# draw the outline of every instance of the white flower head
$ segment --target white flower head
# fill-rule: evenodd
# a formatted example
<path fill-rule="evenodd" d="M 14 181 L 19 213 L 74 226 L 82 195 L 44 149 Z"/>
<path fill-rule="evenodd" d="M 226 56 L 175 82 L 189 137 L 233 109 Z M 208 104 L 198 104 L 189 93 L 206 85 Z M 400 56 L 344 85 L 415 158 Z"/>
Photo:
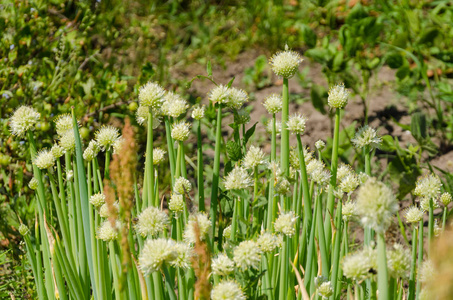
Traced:
<path fill-rule="evenodd" d="M 255 241 L 247 240 L 242 242 L 234 249 L 233 254 L 234 255 L 233 259 L 237 267 L 243 270 L 247 270 L 251 268 L 254 269 L 258 269 L 260 265 L 262 250 Z"/>
<path fill-rule="evenodd" d="M 21 136 L 25 134 L 28 130 L 32 129 L 39 120 L 41 114 L 31 107 L 27 106 L 21 106 L 16 109 L 10 119 L 10 123 L 11 133 L 16 136 Z"/>
<path fill-rule="evenodd" d="M 135 231 L 143 237 L 150 236 L 155 236 L 160 233 L 164 231 L 168 223 L 168 215 L 156 207 L 150 206 L 141 212 L 139 216 L 138 215 L 138 220 L 135 226 Z"/>
<path fill-rule="evenodd" d="M 420 221 L 423 217 L 423 211 L 416 207 L 417 206 L 412 206 L 407 209 L 406 208 L 405 215 L 406 221 L 409 223 L 416 223 Z"/>
<path fill-rule="evenodd" d="M 324 149 L 326 145 L 324 141 L 323 140 L 319 140 L 315 143 L 315 147 L 319 150 L 320 150 L 320 151 Z"/>
<path fill-rule="evenodd" d="M 332 294 L 333 296 L 333 289 L 330 281 L 324 281 L 318 286 L 316 290 L 318 295 L 324 299 L 328 299 Z"/>
<path fill-rule="evenodd" d="M 345 193 L 352 193 L 360 184 L 359 178 L 358 177 L 356 173 L 352 173 L 347 175 L 340 181 L 339 188 Z"/>
<path fill-rule="evenodd" d="M 166 151 L 160 148 L 154 148 L 153 151 L 153 165 L 158 165 L 163 162 L 163 161 L 165 157 Z"/>
<path fill-rule="evenodd" d="M 91 140 L 88 145 L 83 154 L 83 158 L 87 161 L 90 161 L 94 159 L 98 154 L 100 150 L 100 148 L 96 141 L 95 140 Z"/>
<path fill-rule="evenodd" d="M 190 124 L 182 121 L 181 122 L 174 124 L 172 129 L 171 134 L 172 138 L 178 141 L 184 141 L 188 139 L 190 132 Z"/>
<path fill-rule="evenodd" d="M 293 114 L 295 115 L 289 117 L 287 124 L 287 128 L 291 133 L 296 134 L 302 135 L 305 131 L 306 123 L 306 118 L 303 116 L 299 114 Z"/>
<path fill-rule="evenodd" d="M 354 172 L 351 166 L 347 164 L 341 163 L 340 164 L 337 170 L 337 181 L 340 182 L 347 176 L 353 174 L 354 174 Z"/>
<path fill-rule="evenodd" d="M 58 136 L 61 136 L 70 130 L 73 130 L 73 120 L 71 115 L 69 114 L 62 114 L 64 115 L 59 115 L 55 120 L 56 131 L 57 131 Z"/>
<path fill-rule="evenodd" d="M 434 264 L 430 259 L 426 260 L 425 260 L 420 267 L 418 274 L 418 278 L 422 283 L 426 283 L 430 282 L 433 278 L 435 278 L 436 273 L 437 273 L 435 269 Z"/>
<path fill-rule="evenodd" d="M 231 225 L 229 225 L 224 229 L 223 233 L 223 237 L 227 239 L 230 239 L 231 235 Z"/>
<path fill-rule="evenodd" d="M 358 252 L 351 254 L 347 255 L 343 260 L 342 264 L 343 272 L 346 277 L 354 280 L 358 282 L 370 277 L 372 274 L 372 270 L 377 271 L 377 251 L 369 247 L 365 247 L 364 249 Z"/>
<path fill-rule="evenodd" d="M 279 95 L 275 94 L 271 94 L 271 95 L 267 97 L 263 103 L 263 105 L 267 111 L 271 114 L 275 114 L 281 111 L 282 109 L 282 97 Z"/>
<path fill-rule="evenodd" d="M 440 202 L 445 206 L 447 206 L 452 200 L 452 196 L 449 192 L 445 192 L 441 195 L 440 200 Z"/>
<path fill-rule="evenodd" d="M 19 233 L 23 236 L 27 235 L 29 233 L 29 229 L 25 224 L 21 223 L 18 229 Z"/>
<path fill-rule="evenodd" d="M 346 221 L 350 220 L 353 217 L 357 215 L 355 202 L 349 201 L 345 203 L 344 203 L 342 207 L 342 211 L 343 219 Z"/>
<path fill-rule="evenodd" d="M 410 269 L 411 263 L 411 252 L 403 247 L 401 244 L 395 244 L 391 250 L 387 252 L 387 263 L 389 275 L 390 276 L 396 279 L 402 278 L 404 279 L 408 277 Z"/>
<path fill-rule="evenodd" d="M 226 254 L 222 253 L 220 253 L 216 258 L 212 259 L 212 263 L 211 265 L 213 274 L 221 276 L 226 276 L 234 272 L 234 263 Z"/>
<path fill-rule="evenodd" d="M 295 225 L 298 218 L 293 211 L 290 211 L 286 213 L 281 213 L 277 219 L 274 224 L 274 227 L 275 231 L 283 234 L 287 236 L 293 236 L 295 233 Z"/>
<path fill-rule="evenodd" d="M 430 198 L 435 199 L 440 193 L 440 189 L 442 185 L 442 184 L 438 176 L 434 174 L 430 174 L 423 177 L 419 178 L 417 182 L 416 183 L 416 187 L 414 191 L 414 194 L 421 197 L 426 198 Z"/>
<path fill-rule="evenodd" d="M 331 175 L 329 170 L 325 168 L 324 164 L 321 162 L 322 163 L 316 165 L 315 167 L 309 174 L 312 180 L 320 186 L 326 186 L 329 182 Z M 316 160 L 311 160 L 314 161 Z"/>
<path fill-rule="evenodd" d="M 227 104 L 230 100 L 231 91 L 228 87 L 221 84 L 221 85 L 216 86 L 215 88 L 210 91 L 208 97 L 211 102 L 216 103 Z"/>
<path fill-rule="evenodd" d="M 60 146 L 58 144 L 54 144 L 51 149 L 51 152 L 53 156 L 54 156 L 56 160 L 57 159 L 64 155 L 64 149 Z"/>
<path fill-rule="evenodd" d="M 191 266 L 191 259 L 194 255 L 193 250 L 188 244 L 181 242 L 177 242 L 174 246 L 174 250 L 175 250 L 177 254 L 176 258 L 172 261 L 170 263 L 172 266 L 180 268 L 187 269 Z"/>
<path fill-rule="evenodd" d="M 431 198 L 423 197 L 425 198 L 421 198 L 420 203 L 420 207 L 422 210 L 423 211 L 429 211 L 430 203 Z M 440 207 L 438 203 L 435 199 L 432 199 L 433 205 L 433 209 L 439 208 Z"/>
<path fill-rule="evenodd" d="M 382 138 L 381 137 L 377 135 L 376 129 L 373 128 L 367 125 L 363 126 L 365 127 L 360 128 L 353 139 L 351 140 L 352 142 L 356 148 L 365 148 L 363 147 L 369 146 L 368 151 L 371 151 L 370 152 L 374 149 L 379 147 L 382 142 Z"/>
<path fill-rule="evenodd" d="M 91 196 L 89 201 L 93 206 L 97 208 L 102 206 L 105 202 L 105 195 L 102 193 L 97 193 Z"/>
<path fill-rule="evenodd" d="M 156 239 L 148 239 L 145 244 L 139 256 L 139 265 L 144 275 L 148 275 L 161 269 L 162 265 L 165 263 L 170 263 L 178 257 L 178 253 L 173 240 L 169 239 L 161 238 Z"/>
<path fill-rule="evenodd" d="M 279 52 L 273 55 L 270 60 L 270 64 L 273 71 L 277 76 L 285 78 L 289 78 L 293 77 L 303 60 L 297 52 L 289 50 L 286 45 L 285 51 Z"/>
<path fill-rule="evenodd" d="M 243 292 L 240 287 L 236 282 L 227 280 L 225 280 L 221 282 L 214 286 L 211 292 L 211 299 L 214 300 L 245 300 L 246 298 L 245 294 Z"/>
<path fill-rule="evenodd" d="M 74 151 L 75 147 L 75 136 L 73 131 L 72 130 L 68 130 L 60 136 L 59 143 L 59 144 L 65 151 L 70 153 L 70 152 Z"/>
<path fill-rule="evenodd" d="M 341 109 L 345 107 L 348 101 L 349 94 L 350 94 L 348 90 L 345 87 L 343 83 L 340 83 L 330 88 L 328 95 L 328 104 L 330 108 L 334 108 Z"/>
<path fill-rule="evenodd" d="M 174 212 L 182 212 L 184 209 L 184 199 L 183 195 L 177 193 L 173 193 L 170 199 L 169 204 L 169 209 Z"/>
<path fill-rule="evenodd" d="M 368 181 L 359 188 L 356 202 L 358 214 L 361 216 L 361 221 L 365 227 L 370 227 L 379 233 L 384 232 L 389 226 L 395 213 L 398 211 L 398 203 L 391 189 L 383 183 L 371 177 Z"/>
<path fill-rule="evenodd" d="M 244 103 L 248 101 L 249 98 L 247 93 L 243 90 L 232 87 L 231 89 L 230 87 L 230 95 L 228 103 L 227 101 L 227 106 L 232 109 L 238 110 L 242 107 Z"/>
<path fill-rule="evenodd" d="M 190 244 L 194 244 L 196 241 L 195 224 L 198 223 L 199 235 L 199 237 L 201 241 L 205 240 L 206 237 L 210 228 L 211 228 L 212 223 L 209 219 L 206 213 L 200 212 L 189 217 L 189 220 L 184 232 L 184 240 Z"/>
<path fill-rule="evenodd" d="M 185 113 L 187 110 L 189 106 L 187 103 L 187 101 L 177 94 L 172 92 L 167 92 L 164 98 L 164 101 L 161 107 L 161 114 L 175 118 L 176 118 Z"/>
<path fill-rule="evenodd" d="M 52 167 L 55 163 L 55 158 L 51 151 L 44 149 L 37 153 L 37 154 L 33 162 L 39 169 L 47 169 Z"/>
<path fill-rule="evenodd" d="M 148 120 L 149 114 L 149 107 L 145 106 L 139 106 L 136 112 L 136 119 L 138 124 L 141 125 L 146 125 Z M 160 125 L 160 121 L 158 117 L 156 112 L 152 112 L 152 119 L 153 123 L 152 124 L 152 128 L 155 129 Z"/>
<path fill-rule="evenodd" d="M 120 154 L 122 147 L 124 143 L 124 139 L 121 137 L 119 137 L 113 144 L 112 146 L 113 150 L 113 154 Z"/>
<path fill-rule="evenodd" d="M 258 166 L 264 163 L 265 161 L 264 159 L 265 155 L 263 151 L 258 147 L 254 146 L 251 146 L 245 156 L 243 160 L 243 164 L 245 168 L 249 168 L 253 169 Z"/>
<path fill-rule="evenodd" d="M 173 189 L 174 192 L 182 195 L 186 192 L 190 192 L 192 187 L 190 181 L 183 177 L 179 177 L 175 179 L 175 183 Z"/>
<path fill-rule="evenodd" d="M 28 185 L 28 186 L 30 189 L 35 190 L 38 188 L 38 184 L 39 184 L 37 179 L 34 177 L 33 176 Z"/>
<path fill-rule="evenodd" d="M 118 236 L 118 230 L 120 226 L 120 225 L 119 221 L 116 221 L 115 227 L 113 227 L 110 221 L 106 219 L 100 226 L 97 231 L 97 238 L 102 240 L 106 242 L 109 242 L 115 240 Z"/>
<path fill-rule="evenodd" d="M 270 232 L 265 232 L 261 233 L 257 240 L 257 242 L 259 246 L 263 252 L 271 252 L 275 250 L 276 248 L 281 246 L 282 242 L 282 236 L 269 233 Z"/>
<path fill-rule="evenodd" d="M 102 218 L 106 218 L 110 217 L 110 213 L 111 214 L 107 203 L 104 203 L 99 209 L 99 214 Z M 117 202 L 115 202 L 113 206 L 113 208 L 117 214 L 118 210 L 119 212 L 119 203 Z"/>
<path fill-rule="evenodd" d="M 140 105 L 143 106 L 150 107 L 153 112 L 157 112 L 161 107 L 163 103 L 164 99 L 165 91 L 160 85 L 154 82 L 149 82 L 139 88 L 139 97 L 138 95 Z"/>
<path fill-rule="evenodd" d="M 118 129 L 112 126 L 103 126 L 96 132 L 95 136 L 95 140 L 103 152 L 110 149 L 120 137 L 120 135 Z"/>
<path fill-rule="evenodd" d="M 248 187 L 252 185 L 253 183 L 252 179 L 248 173 L 244 168 L 237 166 L 235 166 L 231 172 L 226 176 L 224 181 L 225 187 L 225 189 L 229 190 L 236 189 L 243 189 Z"/>
<path fill-rule="evenodd" d="M 205 107 L 204 105 L 202 106 L 197 106 L 193 108 L 192 114 L 192 118 L 197 119 L 195 120 L 200 120 L 204 117 L 205 113 Z"/>

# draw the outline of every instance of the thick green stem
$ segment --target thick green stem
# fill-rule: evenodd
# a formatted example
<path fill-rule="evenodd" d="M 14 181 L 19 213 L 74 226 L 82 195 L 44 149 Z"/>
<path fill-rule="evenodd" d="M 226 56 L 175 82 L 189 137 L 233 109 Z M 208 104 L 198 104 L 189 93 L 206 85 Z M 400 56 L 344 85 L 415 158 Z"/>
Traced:
<path fill-rule="evenodd" d="M 379 233 L 378 236 L 378 282 L 379 300 L 385 300 L 389 299 L 388 271 L 387 267 L 386 248 L 385 238 L 383 233 Z"/>
<path fill-rule="evenodd" d="M 410 300 L 414 300 L 415 298 L 415 291 L 416 275 L 416 271 L 417 251 L 417 226 L 414 226 L 412 236 L 412 255 L 411 266 L 409 282 L 408 298 L 406 299 Z"/>
<path fill-rule="evenodd" d="M 174 151 L 174 143 L 173 139 L 171 135 L 171 128 L 170 121 L 168 117 L 164 117 L 167 141 L 168 154 L 169 158 L 170 167 L 172 182 L 172 186 L 174 183 L 174 179 L 175 167 L 175 159 L 176 159 Z"/>
<path fill-rule="evenodd" d="M 341 113 L 341 109 L 336 109 L 335 119 L 334 136 L 333 146 L 332 150 L 331 167 L 331 175 L 329 188 L 328 190 L 327 209 L 324 222 L 324 225 L 326 236 L 327 247 L 330 247 L 331 239 L 331 230 L 330 219 L 333 213 L 334 207 L 334 201 L 335 197 L 334 194 L 334 190 L 336 186 L 338 159 L 339 134 Z"/>
<path fill-rule="evenodd" d="M 197 134 L 197 172 L 198 194 L 198 201 L 199 211 L 201 212 L 205 211 L 204 185 L 203 166 L 203 152 L 202 147 L 201 126 L 201 120 L 198 121 Z"/>
<path fill-rule="evenodd" d="M 331 282 L 334 293 L 331 299 L 333 300 L 335 295 L 337 294 L 337 288 L 341 288 L 339 282 L 337 282 L 339 270 L 339 265 L 341 248 L 342 232 L 342 204 L 340 199 L 337 204 L 336 221 L 336 228 L 334 248 L 332 267 Z"/>
<path fill-rule="evenodd" d="M 287 255 L 287 248 L 290 247 L 290 241 L 288 236 L 284 236 L 284 240 L 283 245 L 280 252 L 280 278 L 279 291 L 279 295 L 278 299 L 286 299 L 286 296 L 288 292 L 289 287 L 288 284 L 289 258 Z"/>
<path fill-rule="evenodd" d="M 418 270 L 420 270 L 423 260 L 423 249 L 424 245 L 423 240 L 423 231 L 424 227 L 423 218 L 419 223 L 419 229 L 418 227 L 419 232 L 418 245 L 418 259 L 417 263 L 418 267 Z M 421 281 L 419 280 L 417 280 L 416 289 L 416 299 L 419 299 L 420 294 L 421 290 Z"/>
<path fill-rule="evenodd" d="M 212 242 L 211 249 L 213 249 L 215 239 L 215 235 L 216 229 L 215 231 L 217 217 L 218 195 L 219 176 L 220 168 L 220 162 L 221 140 L 221 136 L 222 110 L 222 106 L 219 102 L 217 109 L 218 109 L 217 114 L 216 129 L 215 150 L 213 172 L 211 195 L 210 217 L 212 224 L 212 228 L 211 232 L 212 236 Z"/>
<path fill-rule="evenodd" d="M 432 257 L 431 256 L 431 244 L 434 237 L 434 217 L 433 213 L 434 207 L 433 200 L 431 197 L 429 200 L 429 214 L 428 233 L 428 258 Z"/>
<path fill-rule="evenodd" d="M 233 217 L 231 227 L 231 233 L 230 238 L 234 243 L 236 240 L 236 236 L 238 219 L 239 209 L 242 204 L 239 199 L 234 199 Z"/>

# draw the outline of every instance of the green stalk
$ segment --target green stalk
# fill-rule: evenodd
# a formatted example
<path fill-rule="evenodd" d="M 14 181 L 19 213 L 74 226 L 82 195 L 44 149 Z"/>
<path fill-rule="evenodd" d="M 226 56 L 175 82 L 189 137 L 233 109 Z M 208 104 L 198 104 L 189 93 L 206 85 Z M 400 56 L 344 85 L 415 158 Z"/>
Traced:
<path fill-rule="evenodd" d="M 448 208 L 446 205 L 444 208 L 442 222 L 442 229 L 445 230 L 446 223 L 446 219 L 448 210 Z"/>
<path fill-rule="evenodd" d="M 82 150 L 80 138 L 77 121 L 75 117 L 74 109 L 72 109 L 73 124 L 73 128 L 75 137 L 75 143 L 76 155 L 77 167 L 79 183 L 79 191 L 82 208 L 82 215 L 84 235 L 87 237 L 90 237 L 92 228 L 90 226 L 91 224 L 89 218 L 89 202 L 87 191 L 87 185 L 86 174 L 84 165 L 83 160 Z M 94 299 L 98 299 L 98 292 L 97 294 L 98 287 L 96 286 L 94 269 L 93 260 L 93 255 L 92 250 L 91 239 L 87 238 L 85 242 L 86 250 L 88 261 L 88 265 L 90 274 L 91 284 L 93 291 Z"/>
<path fill-rule="evenodd" d="M 305 272 L 304 281 L 307 292 L 311 293 L 310 292 L 310 282 L 313 277 L 312 274 L 313 267 L 313 263 L 315 252 L 315 227 L 317 226 L 311 226 L 310 233 L 307 257 L 305 268 Z M 318 207 L 317 202 L 319 201 L 319 197 L 316 197 L 315 202 L 314 210 L 313 214 L 314 218 L 314 224 L 318 224 L 318 213 L 317 215 Z"/>
<path fill-rule="evenodd" d="M 211 230 L 212 238 L 212 242 L 211 249 L 214 249 L 215 234 L 216 220 L 217 216 L 218 194 L 219 176 L 220 168 L 220 162 L 221 140 L 221 134 L 222 112 L 222 106 L 219 102 L 218 106 L 216 126 L 215 152 L 214 161 L 211 194 L 210 218 L 212 223 L 212 232 Z"/>
<path fill-rule="evenodd" d="M 36 254 L 30 238 L 29 233 L 26 233 L 23 237 L 24 239 L 27 251 L 26 252 L 28 260 L 30 263 L 32 270 L 33 276 L 35 283 L 37 291 L 38 297 L 38 299 L 47 299 L 47 297 L 45 297 L 44 290 L 44 283 L 42 280 L 42 269 L 40 268 L 38 273 L 38 268 L 37 270 L 38 264 Z"/>
<path fill-rule="evenodd" d="M 61 200 L 61 203 L 65 204 L 62 206 L 63 210 L 63 214 L 66 216 L 68 215 L 68 211 L 66 203 L 66 198 L 65 189 L 63 181 L 62 171 L 60 159 L 57 159 L 57 173 L 59 189 L 59 196 Z"/>
<path fill-rule="evenodd" d="M 109 168 L 111 157 L 111 150 L 109 149 L 108 148 L 105 152 L 105 160 L 104 173 L 104 177 L 105 179 L 109 179 Z"/>
<path fill-rule="evenodd" d="M 198 203 L 200 213 L 205 211 L 204 186 L 203 165 L 203 152 L 202 147 L 201 126 L 201 120 L 198 121 L 197 134 L 197 174 L 198 196 Z"/>
<path fill-rule="evenodd" d="M 423 227 L 424 229 L 423 219 L 421 219 L 419 223 L 419 227 L 418 228 L 419 232 L 418 245 L 418 260 L 417 264 L 418 266 L 418 270 L 420 270 L 423 260 L 423 245 L 424 247 L 423 238 Z M 417 280 L 416 289 L 416 299 L 419 299 L 420 294 L 421 290 L 421 284 L 420 280 Z"/>
<path fill-rule="evenodd" d="M 145 167 L 149 170 L 147 179 L 148 181 L 147 183 L 148 187 L 148 197 L 147 204 L 150 205 L 155 205 L 154 200 L 154 176 L 153 153 L 153 115 L 150 108 L 148 115 L 147 142 L 147 154 L 146 152 L 147 158 L 148 166 Z"/>
<path fill-rule="evenodd" d="M 251 208 L 253 216 L 253 223 L 252 228 L 254 228 L 258 227 L 260 223 L 259 214 L 260 212 L 258 208 L 255 208 L 255 207 L 258 202 L 258 185 L 259 181 L 258 176 L 258 169 L 257 165 L 254 169 L 254 197 Z M 249 220 L 248 216 L 246 213 L 247 220 Z M 243 201 L 246 203 L 249 201 Z"/>
<path fill-rule="evenodd" d="M 167 145 L 169 157 L 170 168 L 172 181 L 172 185 L 174 184 L 175 164 L 175 159 L 176 159 L 174 151 L 174 141 L 171 135 L 171 126 L 170 121 L 168 117 L 164 117 L 167 141 Z"/>
<path fill-rule="evenodd" d="M 430 198 L 429 203 L 429 211 L 428 236 L 428 256 L 430 259 L 431 253 L 431 244 L 434 237 L 434 218 L 433 211 L 434 209 L 433 200 L 434 199 Z"/>
<path fill-rule="evenodd" d="M 327 209 L 324 222 L 324 226 L 326 235 L 326 242 L 327 242 L 326 246 L 330 248 L 331 238 L 331 228 L 330 219 L 333 214 L 334 206 L 334 201 L 335 197 L 334 194 L 334 190 L 336 186 L 338 159 L 339 134 L 341 113 L 341 109 L 337 108 L 335 116 L 334 139 L 333 143 L 331 165 L 331 174 L 330 183 L 328 191 L 327 205 Z"/>
<path fill-rule="evenodd" d="M 113 277 L 115 296 L 115 298 L 120 297 L 121 297 L 120 285 L 119 280 L 119 270 L 117 261 L 116 256 L 117 258 L 117 254 L 115 253 L 114 244 L 115 241 L 110 241 L 109 243 L 108 241 L 109 254 L 110 266 L 112 271 Z"/>
<path fill-rule="evenodd" d="M 284 242 L 280 252 L 280 260 L 281 258 L 280 267 L 280 278 L 279 291 L 279 295 L 278 299 L 286 299 L 289 287 L 288 284 L 288 274 L 289 268 L 288 263 L 289 256 L 288 258 L 287 248 L 290 247 L 290 243 L 289 238 L 288 236 L 284 236 Z"/>
<path fill-rule="evenodd" d="M 163 268 L 163 269 L 165 276 L 165 284 L 167 289 L 168 295 L 170 300 L 177 300 L 177 298 L 174 289 L 174 282 L 173 284 L 174 278 L 171 276 L 170 275 L 167 267 L 164 263 Z"/>
<path fill-rule="evenodd" d="M 237 241 L 236 240 L 236 236 L 238 219 L 239 209 L 242 204 L 241 205 L 240 200 L 239 198 L 234 200 L 233 217 L 231 227 L 231 235 L 230 237 L 233 242 Z"/>
<path fill-rule="evenodd" d="M 412 241 L 412 253 L 411 268 L 409 281 L 408 300 L 414 300 L 415 298 L 415 291 L 416 271 L 417 251 L 417 226 L 413 226 Z"/>
<path fill-rule="evenodd" d="M 388 272 L 387 266 L 386 247 L 385 238 L 383 233 L 379 233 L 378 236 L 378 282 L 379 300 L 385 300 L 390 299 L 389 296 Z"/>
<path fill-rule="evenodd" d="M 322 266 L 322 275 L 328 278 L 329 274 L 329 268 L 330 264 L 328 262 L 327 252 L 326 239 L 324 229 L 322 222 L 322 201 L 320 193 L 320 191 L 318 188 L 317 199 L 318 197 L 317 206 L 318 206 L 317 213 L 317 221 L 316 225 L 318 232 L 318 238 L 319 246 L 321 254 Z"/>
<path fill-rule="evenodd" d="M 280 151 L 281 159 L 281 167 L 282 171 L 287 178 L 289 174 L 289 132 L 287 129 L 287 125 L 289 114 L 289 99 L 288 82 L 288 78 L 283 78 L 282 102 L 282 117 L 281 122 L 282 126 L 281 133 L 281 153 Z"/>
<path fill-rule="evenodd" d="M 330 298 L 333 300 L 337 293 L 337 289 L 341 287 L 338 280 L 339 266 L 341 247 L 342 225 L 342 203 L 339 198 L 337 206 L 336 219 L 336 228 L 334 248 L 332 267 L 331 282 L 334 293 Z"/>

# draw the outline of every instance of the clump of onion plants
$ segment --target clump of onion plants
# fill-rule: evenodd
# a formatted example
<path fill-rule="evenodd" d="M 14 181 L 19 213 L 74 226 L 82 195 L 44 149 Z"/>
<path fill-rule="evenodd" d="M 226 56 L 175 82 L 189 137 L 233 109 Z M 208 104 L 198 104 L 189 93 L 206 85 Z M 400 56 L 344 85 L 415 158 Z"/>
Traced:
<path fill-rule="evenodd" d="M 303 60 L 300 54 L 287 48 L 271 57 L 270 65 L 275 75 L 283 79 L 282 93 L 268 95 L 254 104 L 264 106 L 271 117 L 265 128 L 271 137 L 260 145 L 255 137 L 255 126 L 249 127 L 250 115 L 242 108 L 250 100 L 247 93 L 230 83 L 216 83 L 202 102 L 191 107 L 185 95 L 166 90 L 157 82 L 149 82 L 138 88 L 136 121 L 146 134 L 145 161 L 141 166 L 132 125 L 127 121 L 123 129 L 102 125 L 96 130 L 93 140 L 83 144 L 79 132 L 80 122 L 74 112 L 55 117 L 57 139 L 42 149 L 35 148 L 34 129 L 41 117 L 32 107 L 20 106 L 11 117 L 9 124 L 14 139 L 26 138 L 34 174 L 28 185 L 35 193 L 37 210 L 34 229 L 20 226 L 27 252 L 27 260 L 32 270 L 38 299 L 340 299 L 352 297 L 356 299 L 418 299 L 424 295 L 432 252 L 424 253 L 423 219 L 428 218 L 428 245 L 445 231 L 452 195 L 444 191 L 440 177 L 430 173 L 420 178 L 413 192 L 418 199 L 398 217 L 399 206 L 394 189 L 380 178 L 384 178 L 371 164 L 375 151 L 383 141 L 376 129 L 366 125 L 350 138 L 364 169 L 342 162 L 339 154 L 340 122 L 351 95 L 349 90 L 342 82 L 331 87 L 326 101 L 335 115 L 332 144 L 328 145 L 321 139 L 311 146 L 305 139 L 310 118 L 299 112 L 290 113 L 289 81 L 296 73 Z M 405 226 L 412 231 L 410 245 L 390 243 L 386 233 L 392 225 Z M 433 213 L 436 207 L 442 207 L 441 219 Z M 204 150 L 212 144 L 214 148 L 213 156 Z M 363 232 L 363 240 L 354 239 L 357 232 Z M 227 123 L 228 116 L 234 116 L 234 124 Z M 207 130 L 214 139 L 206 141 Z M 331 149 L 331 158 L 322 153 Z"/>

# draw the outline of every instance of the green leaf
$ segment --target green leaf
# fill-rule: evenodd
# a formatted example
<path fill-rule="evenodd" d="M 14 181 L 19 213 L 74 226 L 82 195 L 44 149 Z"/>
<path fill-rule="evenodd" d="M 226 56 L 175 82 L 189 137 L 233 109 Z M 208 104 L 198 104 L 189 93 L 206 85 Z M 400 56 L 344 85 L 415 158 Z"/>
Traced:
<path fill-rule="evenodd" d="M 256 128 L 256 126 L 258 122 L 256 122 L 251 128 L 246 131 L 244 138 L 244 145 L 247 144 L 247 143 L 250 138 L 254 133 Z"/>
<path fill-rule="evenodd" d="M 208 60 L 207 65 L 207 71 L 208 77 L 212 77 L 212 69 L 211 62 L 212 61 Z"/>
<path fill-rule="evenodd" d="M 410 130 L 415 139 L 420 143 L 423 140 L 427 138 L 427 132 L 426 117 L 423 113 L 419 112 L 417 112 L 412 115 L 411 119 Z"/>
<path fill-rule="evenodd" d="M 393 137 L 389 135 L 384 135 L 382 138 L 382 142 L 379 148 L 383 151 L 390 152 L 392 152 L 396 150 L 396 146 L 395 148 Z"/>
<path fill-rule="evenodd" d="M 317 38 L 316 33 L 308 26 L 304 24 L 302 31 L 303 40 L 309 48 L 313 48 L 316 46 Z"/>

